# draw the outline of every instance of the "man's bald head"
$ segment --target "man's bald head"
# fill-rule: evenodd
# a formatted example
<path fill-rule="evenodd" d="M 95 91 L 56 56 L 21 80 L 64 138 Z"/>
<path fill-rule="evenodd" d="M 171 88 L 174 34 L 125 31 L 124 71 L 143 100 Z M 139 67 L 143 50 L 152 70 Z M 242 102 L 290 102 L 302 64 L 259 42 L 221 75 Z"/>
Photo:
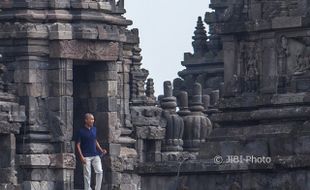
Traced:
<path fill-rule="evenodd" d="M 94 118 L 93 114 L 89 113 L 86 113 L 84 116 L 85 125 L 88 127 L 92 127 L 94 123 Z"/>
<path fill-rule="evenodd" d="M 84 118 L 85 120 L 91 117 L 94 117 L 93 114 L 89 113 L 86 113 L 84 116 Z"/>

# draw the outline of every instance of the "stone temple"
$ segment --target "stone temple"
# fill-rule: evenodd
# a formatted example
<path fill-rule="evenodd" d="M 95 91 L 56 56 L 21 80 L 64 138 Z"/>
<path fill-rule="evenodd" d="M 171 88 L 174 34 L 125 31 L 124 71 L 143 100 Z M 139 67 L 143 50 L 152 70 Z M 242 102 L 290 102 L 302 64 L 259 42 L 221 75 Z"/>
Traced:
<path fill-rule="evenodd" d="M 183 70 L 178 73 L 179 79 L 163 82 L 164 94 L 158 97 L 154 96 L 154 81 L 148 77 L 149 72 L 141 67 L 141 57 L 139 45 L 139 34 L 137 29 L 128 30 L 132 22 L 124 17 L 124 0 L 0 0 L 0 7 L 0 171 L 0 190 L 74 190 L 83 189 L 81 164 L 75 155 L 74 133 L 82 126 L 84 113 L 90 112 L 95 115 L 99 141 L 110 153 L 102 159 L 104 167 L 103 190 L 310 190 L 310 0 L 211 0 L 212 12 L 198 18 L 192 42 L 194 53 L 184 53 Z M 204 22 L 210 26 L 207 35 Z"/>

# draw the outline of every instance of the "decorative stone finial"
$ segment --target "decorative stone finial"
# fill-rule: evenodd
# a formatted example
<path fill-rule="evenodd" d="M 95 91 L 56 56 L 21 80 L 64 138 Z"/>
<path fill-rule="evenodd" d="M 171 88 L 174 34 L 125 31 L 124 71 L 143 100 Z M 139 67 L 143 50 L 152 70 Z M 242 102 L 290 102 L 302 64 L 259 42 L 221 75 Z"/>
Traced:
<path fill-rule="evenodd" d="M 164 84 L 164 96 L 167 97 L 172 97 L 172 85 L 170 81 L 165 81 Z"/>
<path fill-rule="evenodd" d="M 156 99 L 155 98 L 154 93 L 155 92 L 154 87 L 154 83 L 152 78 L 148 78 L 150 79 L 147 79 L 146 88 L 146 96 L 152 100 Z"/>
<path fill-rule="evenodd" d="M 194 51 L 194 55 L 203 55 L 207 50 L 207 40 L 208 38 L 206 34 L 205 28 L 203 24 L 202 19 L 203 18 L 199 17 L 198 18 L 196 29 L 192 38 L 194 41 L 193 40 L 192 44 Z"/>
<path fill-rule="evenodd" d="M 203 111 L 204 109 L 202 105 L 203 105 L 202 102 L 202 88 L 200 83 L 195 83 L 193 87 L 193 96 L 192 94 L 190 101 L 191 99 L 190 104 L 190 110 L 193 111 Z"/>
<path fill-rule="evenodd" d="M 190 111 L 191 111 L 190 115 L 183 117 L 184 121 L 184 134 L 183 138 L 184 142 L 184 150 L 192 152 L 197 152 L 201 143 L 205 142 L 207 135 L 211 132 L 212 128 L 212 124 L 211 122 L 205 114 L 203 114 L 204 109 L 202 101 L 202 92 L 200 83 L 195 83 L 192 89 L 192 95 L 190 101 Z"/>
<path fill-rule="evenodd" d="M 178 104 L 179 108 L 178 114 L 183 117 L 184 116 L 189 115 L 190 113 L 188 105 L 188 93 L 185 91 L 180 91 L 177 98 L 178 100 L 179 106 Z"/>

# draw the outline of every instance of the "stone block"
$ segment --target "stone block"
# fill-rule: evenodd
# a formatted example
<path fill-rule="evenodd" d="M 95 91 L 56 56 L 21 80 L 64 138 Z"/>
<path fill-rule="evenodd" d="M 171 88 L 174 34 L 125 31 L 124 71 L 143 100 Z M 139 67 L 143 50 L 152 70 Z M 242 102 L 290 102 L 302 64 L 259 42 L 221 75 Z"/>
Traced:
<path fill-rule="evenodd" d="M 48 89 L 49 90 L 46 83 L 36 82 L 38 83 L 17 83 L 17 92 L 18 96 L 24 96 L 41 97 L 47 97 L 48 93 Z"/>
<path fill-rule="evenodd" d="M 40 143 L 27 143 L 25 144 L 19 144 L 16 148 L 16 152 L 19 154 L 49 154 L 55 152 L 55 149 L 53 145 L 52 144 Z"/>
<path fill-rule="evenodd" d="M 89 8 L 92 9 L 99 9 L 99 4 L 96 2 L 90 2 L 89 4 Z"/>
<path fill-rule="evenodd" d="M 75 155 L 70 153 L 63 153 L 61 154 L 30 154 L 18 155 L 16 159 L 17 164 L 22 167 L 31 168 L 49 168 L 68 169 L 74 169 L 75 167 Z"/>
<path fill-rule="evenodd" d="M 49 70 L 48 74 L 48 78 L 49 82 L 55 83 L 59 83 L 63 82 L 72 81 L 73 79 L 73 74 L 72 69 L 62 68 L 64 69 L 54 70 Z"/>
<path fill-rule="evenodd" d="M 309 155 L 310 153 L 310 136 L 301 136 L 297 138 L 296 138 L 294 142 L 294 150 L 295 154 L 300 155 Z"/>
<path fill-rule="evenodd" d="M 304 20 L 305 21 L 303 17 L 299 17 L 299 16 L 294 17 L 290 16 L 292 17 L 277 17 L 272 20 L 272 28 L 275 29 L 291 28 L 300 27 L 304 24 Z"/>
<path fill-rule="evenodd" d="M 98 97 L 104 97 L 113 96 L 117 96 L 117 82 L 115 81 L 103 81 L 99 82 L 91 82 L 90 85 L 91 92 L 91 97 L 95 98 Z"/>
<path fill-rule="evenodd" d="M 117 72 L 118 65 L 116 64 L 118 63 L 111 61 L 113 62 L 109 61 L 111 62 L 106 62 L 98 64 L 93 65 L 92 64 L 91 69 L 97 72 L 102 72 L 109 71 L 113 72 L 113 71 Z"/>
<path fill-rule="evenodd" d="M 116 41 L 120 41 L 120 39 L 119 30 L 117 26 L 105 25 L 98 25 L 97 28 L 98 26 L 99 39 L 102 40 Z"/>
<path fill-rule="evenodd" d="M 146 139 L 164 139 L 165 137 L 165 135 L 166 129 L 161 127 L 153 126 L 143 126 L 141 127 L 136 127 L 136 134 L 137 138 Z"/>
<path fill-rule="evenodd" d="M 24 181 L 22 184 L 22 189 L 27 190 L 36 190 L 40 189 L 45 190 L 53 190 L 55 189 L 55 185 L 54 182 L 50 181 Z"/>
<path fill-rule="evenodd" d="M 106 182 L 114 184 L 121 184 L 122 182 L 122 174 L 119 172 L 106 172 L 106 177 L 107 181 Z"/>
<path fill-rule="evenodd" d="M 25 108 L 25 106 L 21 106 L 16 104 L 17 105 L 12 105 L 11 108 L 11 113 L 9 121 L 12 122 L 22 122 L 26 121 Z"/>
<path fill-rule="evenodd" d="M 131 107 L 131 113 L 132 121 L 133 125 L 138 126 L 159 126 L 160 124 L 161 110 L 162 112 L 161 108 L 150 106 L 142 106 L 138 107 Z"/>
<path fill-rule="evenodd" d="M 88 27 L 84 26 L 82 26 L 78 25 L 73 28 L 73 35 L 74 39 L 97 39 L 98 37 L 98 31 L 96 27 L 86 26 Z"/>
<path fill-rule="evenodd" d="M 49 63 L 48 68 L 50 70 L 62 70 L 69 71 L 73 69 L 73 60 L 69 59 L 49 59 Z M 68 78 L 67 80 L 69 80 Z"/>
<path fill-rule="evenodd" d="M 63 110 L 65 111 L 52 112 L 48 112 L 48 118 L 49 116 L 48 123 L 51 128 L 51 131 L 53 136 L 53 140 L 59 142 L 69 141 L 72 139 L 73 133 L 73 111 L 67 111 Z"/>
<path fill-rule="evenodd" d="M 0 133 L 7 134 L 11 133 L 18 134 L 19 132 L 19 128 L 20 130 L 21 124 L 19 123 L 7 123 L 9 122 L 0 121 Z"/>
<path fill-rule="evenodd" d="M 275 138 L 271 138 L 269 141 L 270 156 L 274 157 L 275 156 L 286 156 L 293 155 L 294 153 L 294 138 L 286 137 L 277 137 Z"/>
<path fill-rule="evenodd" d="M 100 41 L 92 42 L 88 41 L 88 42 L 84 41 L 72 40 L 65 40 L 61 41 L 53 41 L 51 42 L 49 47 L 50 57 L 55 58 L 73 59 L 77 60 L 108 61 L 115 61 L 118 59 L 119 55 L 119 50 L 120 46 L 118 42 L 104 42 Z"/>
<path fill-rule="evenodd" d="M 39 72 L 38 70 L 30 69 L 18 69 L 20 70 L 15 70 L 14 75 L 14 81 L 20 83 L 33 83 L 40 82 L 42 79 L 42 77 L 40 81 L 40 77 L 38 76 Z"/>
<path fill-rule="evenodd" d="M 51 111 L 57 112 L 58 111 L 72 111 L 73 109 L 73 98 L 70 96 L 63 96 L 59 97 L 48 97 L 47 100 L 48 107 L 47 108 Z"/>
<path fill-rule="evenodd" d="M 63 9 L 70 8 L 70 0 L 53 0 L 49 1 L 49 4 L 51 8 L 59 9 Z"/>
<path fill-rule="evenodd" d="M 120 186 L 120 190 L 137 190 L 137 184 L 121 184 Z"/>
<path fill-rule="evenodd" d="M 110 71 L 108 72 L 95 72 L 94 75 L 94 80 L 99 81 L 116 81 L 117 79 L 117 72 L 115 71 Z"/>
<path fill-rule="evenodd" d="M 89 104 L 90 110 L 93 110 L 97 112 L 116 112 L 117 106 L 117 101 L 116 97 L 104 97 L 102 98 L 92 98 L 88 100 Z"/>
<path fill-rule="evenodd" d="M 45 169 L 33 168 L 35 169 L 28 170 L 24 170 L 23 180 L 28 181 L 54 181 L 56 180 L 55 171 L 53 169 L 49 169 L 43 168 Z"/>
<path fill-rule="evenodd" d="M 121 145 L 119 144 L 110 143 L 109 146 L 108 150 L 109 154 L 109 155 L 114 156 L 119 156 L 120 155 Z"/>
<path fill-rule="evenodd" d="M 76 1 L 72 1 L 71 3 L 71 7 L 75 9 L 88 9 L 88 2 L 82 2 Z"/>
<path fill-rule="evenodd" d="M 71 81 L 66 81 L 68 82 L 51 83 L 48 84 L 48 88 L 50 93 L 50 96 L 72 96 L 73 94 L 73 82 Z"/>

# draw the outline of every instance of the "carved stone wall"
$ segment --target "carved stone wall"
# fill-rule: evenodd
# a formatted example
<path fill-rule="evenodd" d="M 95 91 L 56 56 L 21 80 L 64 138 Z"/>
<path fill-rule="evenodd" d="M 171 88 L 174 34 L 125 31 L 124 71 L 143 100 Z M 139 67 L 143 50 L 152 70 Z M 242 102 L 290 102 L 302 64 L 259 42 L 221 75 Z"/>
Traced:
<path fill-rule="evenodd" d="M 123 0 L 94 1 L 70 0 L 59 1 L 51 0 L 38 1 L 34 0 L 21 1 L 1 1 L 0 26 L 0 51 L 3 55 L 3 61 L 7 68 L 4 84 L 13 84 L 5 87 L 17 96 L 20 104 L 25 106 L 26 120 L 22 128 L 22 132 L 17 137 L 17 159 L 18 176 L 17 181 L 23 189 L 29 190 L 38 189 L 73 189 L 82 187 L 81 168 L 78 160 L 76 168 L 76 160 L 74 152 L 74 132 L 82 125 L 84 113 L 91 112 L 95 115 L 99 141 L 111 153 L 103 161 L 106 171 L 103 188 L 107 189 L 124 188 L 124 184 L 130 184 L 114 177 L 130 177 L 138 182 L 138 177 L 125 173 L 132 170 L 137 156 L 135 150 L 131 148 L 136 141 L 129 137 L 132 132 L 132 128 L 129 110 L 129 75 L 132 53 L 139 40 L 137 30 L 129 30 L 125 28 L 133 22 L 121 16 L 125 13 Z M 128 162 L 128 168 L 119 169 L 118 165 Z M 138 188 L 137 184 L 134 189 Z"/>
<path fill-rule="evenodd" d="M 20 128 L 21 128 L 24 123 L 26 119 L 25 114 L 25 107 L 19 105 L 17 101 L 17 97 L 10 93 L 8 89 L 8 84 L 3 81 L 4 74 L 7 72 L 7 68 L 2 64 L 0 64 L 0 115 L 1 119 L 0 124 L 0 148 L 2 152 L 0 158 L 0 172 L 1 176 L 0 183 L 0 189 L 9 190 L 9 189 L 16 190 L 20 188 L 18 181 L 17 174 L 17 164 L 15 160 L 16 154 L 16 139 L 15 135 L 21 132 Z"/>
<path fill-rule="evenodd" d="M 102 189 L 116 190 L 161 189 L 199 189 L 203 190 L 228 189 L 308 189 L 309 132 L 310 50 L 308 11 L 310 4 L 305 0 L 211 0 L 212 13 L 206 13 L 204 21 L 210 25 L 209 34 L 205 30 L 203 19 L 199 16 L 193 38 L 193 53 L 185 53 L 182 64 L 185 68 L 173 82 L 164 82 L 165 94 L 154 98 L 154 81 L 148 77 L 149 72 L 141 67 L 142 60 L 138 29 L 126 29 L 132 22 L 124 17 L 124 0 L 87 1 L 57 0 L 0 1 L 0 51 L 3 55 L 3 63 L 0 67 L 0 148 L 4 153 L 0 158 L 0 189 L 23 189 L 28 190 L 43 189 L 78 189 L 83 187 L 81 164 L 74 156 L 74 132 L 83 125 L 83 114 L 90 111 L 95 115 L 99 141 L 110 153 L 102 159 L 105 174 Z M 271 162 L 266 164 L 243 162 L 225 162 L 229 156 L 254 156 L 271 158 Z"/>
<path fill-rule="evenodd" d="M 210 26 L 209 37 L 204 33 L 201 19 L 198 20 L 193 43 L 194 54 L 185 54 L 182 64 L 187 68 L 179 73 L 181 78 L 174 80 L 173 94 L 177 97 L 179 109 L 178 114 L 185 120 L 184 141 L 184 153 L 192 147 L 199 154 L 188 154 L 191 160 L 183 159 L 173 162 L 142 163 L 137 170 L 142 177 L 142 188 L 152 189 L 151 185 L 161 189 L 211 189 L 308 189 L 307 172 L 309 156 L 307 145 L 309 141 L 308 126 L 309 126 L 308 101 L 309 96 L 308 39 L 307 34 L 309 25 L 308 18 L 309 1 L 300 0 L 289 1 L 285 0 L 237 0 L 233 1 L 219 0 L 211 0 L 210 6 L 215 12 L 205 14 L 205 20 Z M 199 129 L 199 115 L 206 117 L 200 113 L 208 114 L 213 125 L 204 142 L 199 146 L 188 147 L 198 142 L 198 138 L 190 138 L 192 130 Z M 197 104 L 196 81 L 202 86 L 202 101 Z M 253 158 L 268 158 L 271 162 L 258 162 L 254 160 L 246 160 L 249 156 Z M 188 123 L 190 117 L 197 118 L 195 123 Z M 204 109 L 199 107 L 204 104 Z"/>

